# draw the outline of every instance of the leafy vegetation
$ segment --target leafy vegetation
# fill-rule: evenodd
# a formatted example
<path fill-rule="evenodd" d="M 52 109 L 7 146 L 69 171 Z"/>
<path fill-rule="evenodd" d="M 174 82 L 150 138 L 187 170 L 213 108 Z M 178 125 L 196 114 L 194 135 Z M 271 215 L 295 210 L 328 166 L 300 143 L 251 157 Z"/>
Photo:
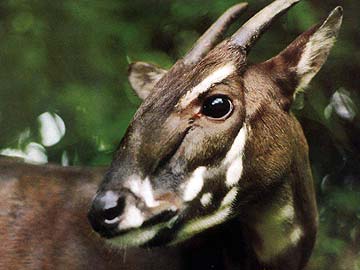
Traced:
<path fill-rule="evenodd" d="M 233 0 L 195 1 L 136 0 L 128 1 L 109 0 L 95 1 L 5 0 L 0 3 L 0 148 L 3 154 L 21 155 L 33 160 L 74 165 L 108 165 L 113 153 L 140 101 L 131 90 L 126 78 L 128 61 L 136 60 L 149 61 L 168 68 L 190 48 L 192 44 L 219 14 L 237 1 Z M 267 33 L 252 52 L 251 60 L 255 62 L 267 59 L 278 52 L 299 34 L 318 21 L 337 5 L 343 5 L 345 10 L 345 21 L 338 41 L 326 65 L 306 92 L 298 94 L 293 110 L 301 122 L 310 145 L 310 155 L 318 196 L 320 219 L 320 232 L 310 269 L 360 269 L 360 103 L 358 74 L 360 70 L 360 33 L 357 28 L 360 6 L 357 0 L 342 1 L 338 0 L 304 0 Z M 234 26 L 233 30 L 251 14 L 270 1 L 249 0 L 250 8 L 246 16 Z M 55 139 L 45 138 L 50 133 Z"/>

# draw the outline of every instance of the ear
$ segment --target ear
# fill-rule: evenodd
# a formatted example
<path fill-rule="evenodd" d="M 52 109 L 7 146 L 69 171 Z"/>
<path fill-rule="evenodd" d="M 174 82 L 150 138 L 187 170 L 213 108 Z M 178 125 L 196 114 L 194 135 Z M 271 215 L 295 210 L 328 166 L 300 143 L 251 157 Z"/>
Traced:
<path fill-rule="evenodd" d="M 336 39 L 342 22 L 342 15 L 343 11 L 342 7 L 336 7 L 330 14 L 324 22 L 313 27 L 301 35 L 277 56 L 263 63 L 266 69 L 280 86 L 283 95 L 292 101 L 293 93 L 307 87 L 311 80 L 317 73 L 325 62 Z"/>
<path fill-rule="evenodd" d="M 142 62 L 137 62 L 130 64 L 128 72 L 128 78 L 131 85 L 139 97 L 143 100 L 150 94 L 154 86 L 163 76 L 167 71 L 156 66 L 148 63 Z"/>

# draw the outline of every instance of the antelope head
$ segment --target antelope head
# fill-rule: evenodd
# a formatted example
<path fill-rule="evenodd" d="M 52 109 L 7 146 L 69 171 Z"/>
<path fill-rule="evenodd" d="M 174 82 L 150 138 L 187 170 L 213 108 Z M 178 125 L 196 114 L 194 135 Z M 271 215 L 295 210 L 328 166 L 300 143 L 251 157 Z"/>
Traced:
<path fill-rule="evenodd" d="M 249 205 L 255 205 L 271 193 L 275 193 L 284 182 L 290 185 L 312 185 L 307 158 L 307 146 L 300 127 L 289 111 L 295 91 L 306 87 L 325 61 L 338 33 L 342 19 L 342 8 L 338 7 L 322 22 L 305 32 L 274 58 L 258 64 L 247 64 L 248 54 L 255 43 L 277 18 L 300 0 L 276 0 L 254 16 L 230 37 L 218 43 L 223 33 L 248 5 L 244 4 L 236 5 L 223 14 L 197 42 L 184 58 L 177 61 L 171 69 L 167 71 L 146 63 L 138 62 L 131 65 L 129 71 L 129 79 L 132 86 L 143 100 L 118 148 L 112 163 L 93 201 L 89 214 L 90 221 L 94 229 L 113 243 L 121 246 L 164 245 L 185 240 L 209 228 L 241 215 Z M 312 188 L 290 188 L 286 193 L 292 208 L 283 209 L 285 214 L 297 220 L 316 220 L 316 207 Z M 312 213 L 305 217 L 297 213 L 299 207 L 307 207 Z M 294 238 L 302 236 L 306 229 L 302 225 Z M 290 197 L 300 193 L 304 193 L 301 201 Z M 300 202 L 310 204 L 299 206 Z"/>

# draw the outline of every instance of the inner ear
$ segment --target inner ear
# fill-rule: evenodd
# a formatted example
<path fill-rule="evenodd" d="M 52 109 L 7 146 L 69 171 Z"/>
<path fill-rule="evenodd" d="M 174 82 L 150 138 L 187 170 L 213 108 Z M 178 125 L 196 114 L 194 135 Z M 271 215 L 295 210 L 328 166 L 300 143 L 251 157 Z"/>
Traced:
<path fill-rule="evenodd" d="M 143 62 L 137 62 L 130 64 L 128 71 L 128 77 L 130 84 L 137 94 L 139 98 L 143 100 L 150 94 L 154 86 L 164 75 L 167 71 L 152 64 Z"/>
<path fill-rule="evenodd" d="M 302 34 L 277 56 L 263 63 L 262 65 L 276 82 L 283 93 L 282 94 L 291 101 L 293 96 L 296 91 L 306 88 L 312 79 L 317 73 L 325 62 L 334 44 L 340 28 L 342 20 L 342 8 L 337 6 L 322 23 L 314 26 Z"/>

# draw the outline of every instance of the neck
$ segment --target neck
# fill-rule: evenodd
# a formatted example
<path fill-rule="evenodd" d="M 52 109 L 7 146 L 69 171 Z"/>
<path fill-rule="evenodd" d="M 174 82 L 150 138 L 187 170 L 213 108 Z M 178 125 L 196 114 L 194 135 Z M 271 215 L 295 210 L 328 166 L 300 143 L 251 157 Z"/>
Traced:
<path fill-rule="evenodd" d="M 260 260 L 261 261 L 266 263 L 285 253 L 290 249 L 297 247 L 304 234 L 302 225 L 299 221 L 296 213 L 290 185 L 288 183 L 284 183 L 276 192 L 277 193 L 270 196 L 272 197 L 271 203 L 267 200 L 260 203 L 253 207 L 250 214 L 247 222 L 252 236 L 252 244 L 254 251 Z"/>
<path fill-rule="evenodd" d="M 310 171 L 305 165 L 293 164 L 291 171 L 276 189 L 271 192 L 252 207 L 249 210 L 244 221 L 250 244 L 260 263 L 265 266 L 274 267 L 277 269 L 300 269 L 308 259 L 314 244 L 316 235 L 317 215 L 315 200 L 314 196 L 309 196 L 305 190 L 313 188 L 311 183 L 312 179 Z"/>

